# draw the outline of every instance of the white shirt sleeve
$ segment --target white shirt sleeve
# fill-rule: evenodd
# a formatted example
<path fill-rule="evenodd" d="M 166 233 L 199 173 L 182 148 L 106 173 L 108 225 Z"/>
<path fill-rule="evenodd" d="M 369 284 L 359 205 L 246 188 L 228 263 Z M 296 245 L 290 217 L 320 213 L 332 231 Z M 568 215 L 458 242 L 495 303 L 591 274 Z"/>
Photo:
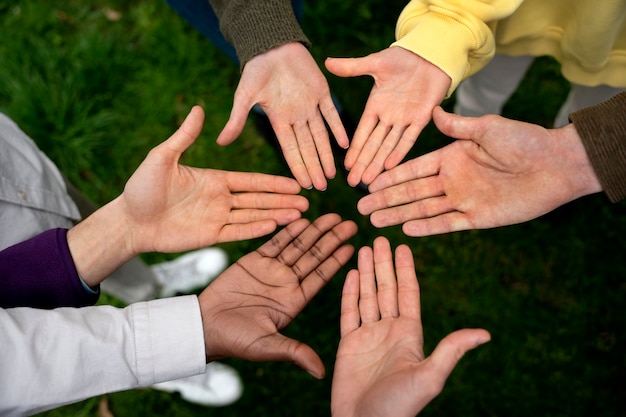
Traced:
<path fill-rule="evenodd" d="M 130 389 L 205 372 L 205 357 L 204 334 L 197 296 L 190 295 L 136 303 L 122 309 L 106 306 L 44 310 L 26 308 L 0 309 L 0 416 L 29 415 L 105 393 Z"/>

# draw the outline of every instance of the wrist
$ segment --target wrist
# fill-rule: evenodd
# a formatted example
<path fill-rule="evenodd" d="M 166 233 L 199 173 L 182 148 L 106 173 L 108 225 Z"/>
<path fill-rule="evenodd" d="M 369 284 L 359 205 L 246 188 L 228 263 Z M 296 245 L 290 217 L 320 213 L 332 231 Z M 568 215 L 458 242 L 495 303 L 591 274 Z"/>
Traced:
<path fill-rule="evenodd" d="M 573 196 L 572 200 L 583 196 L 603 191 L 599 181 L 580 137 L 574 125 L 570 124 L 560 128 L 551 130 L 552 134 L 562 145 L 563 151 L 563 155 L 555 154 L 559 159 L 561 155 L 566 163 L 566 177 Z"/>
<path fill-rule="evenodd" d="M 132 234 L 121 205 L 121 201 L 119 197 L 98 210 L 68 231 L 67 238 L 68 246 L 78 273 L 85 283 L 92 288 L 96 286 L 119 267 L 139 254 L 133 249 Z"/>

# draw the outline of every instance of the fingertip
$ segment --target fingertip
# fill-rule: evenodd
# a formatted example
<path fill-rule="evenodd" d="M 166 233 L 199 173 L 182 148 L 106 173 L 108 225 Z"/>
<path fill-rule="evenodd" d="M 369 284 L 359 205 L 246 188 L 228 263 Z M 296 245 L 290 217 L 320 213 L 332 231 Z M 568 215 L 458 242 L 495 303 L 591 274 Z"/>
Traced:
<path fill-rule="evenodd" d="M 319 370 L 315 370 L 305 369 L 310 375 L 319 380 L 322 380 L 325 376 L 325 369 L 322 369 L 321 372 Z"/>
<path fill-rule="evenodd" d="M 477 329 L 476 342 L 476 347 L 489 342 L 491 341 L 491 333 L 484 329 Z"/>
<path fill-rule="evenodd" d="M 368 204 L 367 198 L 368 196 L 361 198 L 357 203 L 357 210 L 361 215 L 366 216 L 370 214 L 371 214 L 370 208 Z"/>

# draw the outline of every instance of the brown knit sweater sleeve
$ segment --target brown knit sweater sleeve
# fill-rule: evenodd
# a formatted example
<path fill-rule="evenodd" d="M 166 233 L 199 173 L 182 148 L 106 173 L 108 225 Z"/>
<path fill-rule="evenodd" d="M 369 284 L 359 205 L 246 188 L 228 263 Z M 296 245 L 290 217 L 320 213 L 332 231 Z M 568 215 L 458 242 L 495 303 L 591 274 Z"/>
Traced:
<path fill-rule="evenodd" d="M 220 30 L 226 39 L 234 46 L 241 64 L 241 68 L 253 57 L 270 49 L 291 42 L 300 42 L 309 48 L 310 43 L 300 27 L 294 14 L 290 0 L 209 0 L 220 22 Z"/>
<path fill-rule="evenodd" d="M 606 194 L 613 203 L 626 198 L 626 91 L 603 103 L 574 112 L 569 116 L 581 138 L 595 172 Z"/>

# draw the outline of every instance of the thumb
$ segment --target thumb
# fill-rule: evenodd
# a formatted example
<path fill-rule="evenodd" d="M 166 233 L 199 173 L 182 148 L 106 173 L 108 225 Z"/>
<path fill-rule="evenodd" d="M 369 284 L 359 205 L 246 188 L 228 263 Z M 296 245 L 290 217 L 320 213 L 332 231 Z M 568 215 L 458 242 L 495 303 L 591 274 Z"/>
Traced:
<path fill-rule="evenodd" d="M 193 144 L 200 134 L 202 130 L 204 121 L 204 112 L 201 106 L 194 106 L 189 113 L 181 125 L 174 134 L 161 145 L 169 149 L 179 156 L 192 144 Z"/>
<path fill-rule="evenodd" d="M 478 133 L 481 126 L 480 118 L 472 117 L 466 117 L 450 113 L 448 113 L 439 106 L 438 106 L 433 109 L 432 115 L 434 123 L 440 132 L 451 138 L 457 139 L 472 140 L 478 139 L 481 137 Z"/>
<path fill-rule="evenodd" d="M 367 75 L 371 74 L 370 67 L 370 61 L 368 57 L 356 58 L 332 58 L 328 57 L 325 62 L 325 65 L 328 70 L 335 75 L 342 77 L 351 77 Z"/>
<path fill-rule="evenodd" d="M 243 106 L 235 99 L 228 121 L 216 140 L 217 144 L 224 146 L 228 145 L 235 141 L 244 129 L 249 111 L 249 107 Z"/>
<path fill-rule="evenodd" d="M 485 329 L 462 329 L 449 334 L 441 340 L 428 359 L 435 372 L 433 373 L 441 378 L 440 382 L 442 387 L 454 368 L 465 353 L 490 340 L 490 335 Z"/>
<path fill-rule="evenodd" d="M 325 375 L 325 368 L 318 354 L 309 346 L 299 341 L 284 336 L 279 333 L 276 333 L 264 339 L 263 346 L 263 352 L 259 352 L 261 360 L 293 362 L 317 379 L 322 379 Z"/>

